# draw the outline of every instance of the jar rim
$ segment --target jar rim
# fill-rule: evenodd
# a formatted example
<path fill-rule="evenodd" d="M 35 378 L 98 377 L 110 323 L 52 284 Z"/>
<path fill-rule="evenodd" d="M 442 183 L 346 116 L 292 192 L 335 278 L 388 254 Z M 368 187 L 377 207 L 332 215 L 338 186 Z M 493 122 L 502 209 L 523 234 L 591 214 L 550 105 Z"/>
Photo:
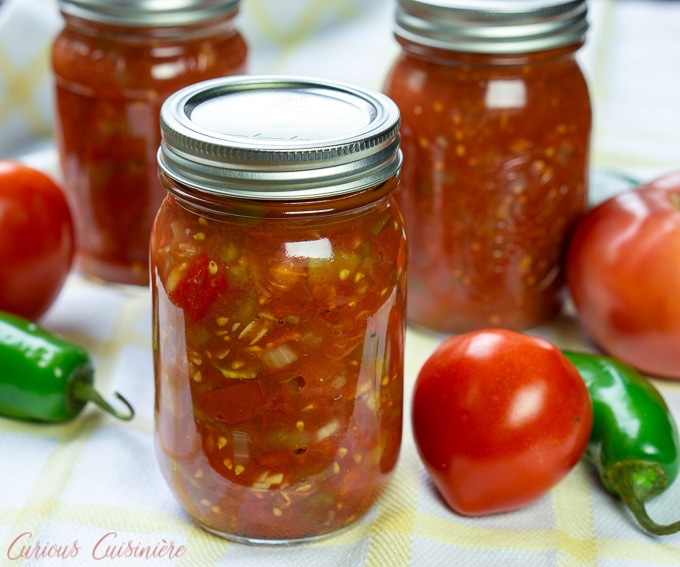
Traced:
<path fill-rule="evenodd" d="M 396 36 L 410 42 L 444 50 L 492 54 L 512 54 L 546 50 L 582 42 L 588 29 L 586 0 L 481 0 L 398 0 L 394 20 L 394 32 Z"/>
<path fill-rule="evenodd" d="M 401 164 L 399 128 L 400 116 L 397 105 L 385 94 L 340 82 L 304 77 L 268 75 L 239 75 L 204 81 L 181 89 L 166 99 L 161 110 L 161 145 L 158 152 L 159 170 L 177 182 L 207 193 L 259 199 L 316 199 L 356 192 L 381 183 L 397 173 Z"/>
<path fill-rule="evenodd" d="M 215 17 L 222 16 L 238 8 L 241 0 L 117 0 L 113 2 L 109 0 L 57 0 L 62 14 L 104 24 L 119 25 L 134 27 L 161 27 L 184 26 L 200 23 Z"/>

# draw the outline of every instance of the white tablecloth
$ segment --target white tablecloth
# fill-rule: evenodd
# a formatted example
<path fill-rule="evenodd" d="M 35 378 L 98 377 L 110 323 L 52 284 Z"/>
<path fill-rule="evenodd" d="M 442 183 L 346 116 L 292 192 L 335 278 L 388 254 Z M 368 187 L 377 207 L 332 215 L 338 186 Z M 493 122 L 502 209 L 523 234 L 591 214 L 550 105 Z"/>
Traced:
<path fill-rule="evenodd" d="M 67 425 L 44 426 L 0 419 L 0 566 L 27 565 L 219 565 L 245 567 L 398 566 L 431 567 L 457 565 L 638 567 L 680 565 L 680 534 L 655 539 L 639 530 L 618 501 L 605 492 L 590 469 L 582 463 L 547 496 L 520 511 L 482 518 L 462 518 L 452 513 L 437 496 L 417 457 L 408 420 L 409 393 L 421 364 L 438 343 L 436 338 L 408 330 L 406 362 L 406 425 L 401 457 L 389 489 L 369 516 L 352 529 L 320 543 L 272 549 L 233 544 L 204 532 L 187 519 L 159 474 L 153 448 L 153 383 L 150 341 L 150 304 L 148 290 L 100 286 L 74 275 L 41 323 L 87 348 L 95 360 L 98 388 L 108 396 L 119 390 L 134 404 L 138 414 L 132 422 L 119 422 L 91 408 Z M 580 56 L 590 81 L 595 108 L 593 163 L 643 180 L 680 167 L 680 1 L 592 0 L 590 6 L 592 29 Z M 239 25 L 251 45 L 251 72 L 304 74 L 340 79 L 378 90 L 398 47 L 391 34 L 392 4 L 391 0 L 244 0 Z M 54 0 L 3 0 L 0 4 L 0 157 L 16 157 L 54 173 L 56 161 L 52 140 L 51 80 L 48 61 L 50 40 L 61 25 Z M 567 313 L 549 325 L 533 331 L 565 347 L 581 347 L 584 341 L 575 319 Z M 658 521 L 679 519 L 680 482 L 652 503 L 649 509 Z M 126 548 L 146 545 L 159 550 L 164 545 L 175 552 L 173 558 L 124 559 Z M 680 419 L 680 382 L 656 381 L 676 417 Z M 55 545 L 69 558 L 48 558 L 46 550 Z"/>

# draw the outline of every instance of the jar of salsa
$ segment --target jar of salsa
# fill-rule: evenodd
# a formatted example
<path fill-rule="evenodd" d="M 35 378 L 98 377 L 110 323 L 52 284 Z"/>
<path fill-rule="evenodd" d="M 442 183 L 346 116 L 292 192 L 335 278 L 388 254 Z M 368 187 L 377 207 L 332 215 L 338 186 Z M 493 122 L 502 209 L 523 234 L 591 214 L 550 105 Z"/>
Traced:
<path fill-rule="evenodd" d="M 207 81 L 181 90 L 168 98 L 161 111 L 163 139 L 159 155 L 160 178 L 169 192 L 156 217 L 151 239 L 151 269 L 156 397 L 155 445 L 162 472 L 182 505 L 201 526 L 223 537 L 244 542 L 285 542 L 314 539 L 351 525 L 365 515 L 381 494 L 397 461 L 401 441 L 402 421 L 406 246 L 402 218 L 393 196 L 400 165 L 398 109 L 386 96 L 343 84 L 291 77 L 254 76 Z"/>
<path fill-rule="evenodd" d="M 148 248 L 151 225 L 165 192 L 158 180 L 156 154 L 160 141 L 159 112 L 164 99 L 179 88 L 206 79 L 245 72 L 247 45 L 234 24 L 240 0 L 163 0 L 151 2 L 112 2 L 108 0 L 60 0 L 60 8 L 66 24 L 53 45 L 52 62 L 55 80 L 56 112 L 56 137 L 64 182 L 74 207 L 78 248 L 77 267 L 84 275 L 108 282 L 148 286 Z"/>
<path fill-rule="evenodd" d="M 552 319 L 562 307 L 562 261 L 569 232 L 586 207 L 591 118 L 591 104 L 586 82 L 575 57 L 587 30 L 585 0 L 541 0 L 506 2 L 491 0 L 398 0 L 394 31 L 402 50 L 389 72 L 383 89 L 401 108 L 404 163 L 397 198 L 405 215 L 410 247 L 408 314 L 410 324 L 438 332 L 453 333 L 488 327 L 502 327 L 521 331 Z"/>

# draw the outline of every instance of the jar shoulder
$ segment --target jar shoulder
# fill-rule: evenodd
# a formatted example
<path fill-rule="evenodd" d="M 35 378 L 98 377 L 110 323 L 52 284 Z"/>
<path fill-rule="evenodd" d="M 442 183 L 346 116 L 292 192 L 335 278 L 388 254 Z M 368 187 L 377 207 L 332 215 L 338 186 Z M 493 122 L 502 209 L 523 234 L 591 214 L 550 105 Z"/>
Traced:
<path fill-rule="evenodd" d="M 523 82 L 530 88 L 538 88 L 556 90 L 573 83 L 574 88 L 582 88 L 586 86 L 585 76 L 575 56 L 550 59 L 519 58 L 515 60 L 505 60 L 496 63 L 492 58 L 461 59 L 453 56 L 428 58 L 410 55 L 404 51 L 394 62 L 388 72 L 385 83 L 385 89 L 390 92 L 411 91 L 426 96 L 431 89 L 447 89 L 454 85 L 458 88 L 467 85 L 483 88 L 487 82 L 501 80 L 515 80 Z"/>
<path fill-rule="evenodd" d="M 52 68 L 58 80 L 104 86 L 134 84 L 140 89 L 150 85 L 168 84 L 171 91 L 187 81 L 195 81 L 223 74 L 232 74 L 244 70 L 248 54 L 248 47 L 244 38 L 238 30 L 216 36 L 207 36 L 184 39 L 145 40 L 138 38 L 134 41 L 123 41 L 113 36 L 99 36 L 95 34 L 80 34 L 64 30 L 55 39 L 52 50 Z"/>
<path fill-rule="evenodd" d="M 403 122 L 414 129 L 445 128 L 442 116 L 473 123 L 476 129 L 487 127 L 485 120 L 510 119 L 517 121 L 527 119 L 531 124 L 560 121 L 573 116 L 587 130 L 590 126 L 592 109 L 589 85 L 579 63 L 572 57 L 530 64 L 527 60 L 522 65 L 464 64 L 454 59 L 444 64 L 440 61 L 430 61 L 402 54 L 392 66 L 385 81 L 384 90 L 400 107 Z M 528 122 L 517 126 L 522 130 L 526 129 Z"/>

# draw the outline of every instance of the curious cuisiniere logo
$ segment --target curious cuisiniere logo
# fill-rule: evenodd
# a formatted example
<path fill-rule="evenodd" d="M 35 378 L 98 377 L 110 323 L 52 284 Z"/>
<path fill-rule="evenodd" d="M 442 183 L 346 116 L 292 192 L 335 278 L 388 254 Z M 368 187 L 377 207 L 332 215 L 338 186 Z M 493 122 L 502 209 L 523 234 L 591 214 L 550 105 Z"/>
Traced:
<path fill-rule="evenodd" d="M 43 560 L 51 559 L 72 560 L 81 560 L 88 559 L 96 561 L 117 560 L 173 560 L 181 558 L 186 551 L 185 545 L 177 545 L 174 541 L 165 539 L 149 544 L 143 544 L 137 541 L 126 540 L 114 531 L 107 532 L 97 539 L 87 544 L 75 539 L 59 543 L 44 541 L 34 538 L 33 532 L 27 531 L 21 533 L 11 540 L 3 555 L 8 561 Z"/>

